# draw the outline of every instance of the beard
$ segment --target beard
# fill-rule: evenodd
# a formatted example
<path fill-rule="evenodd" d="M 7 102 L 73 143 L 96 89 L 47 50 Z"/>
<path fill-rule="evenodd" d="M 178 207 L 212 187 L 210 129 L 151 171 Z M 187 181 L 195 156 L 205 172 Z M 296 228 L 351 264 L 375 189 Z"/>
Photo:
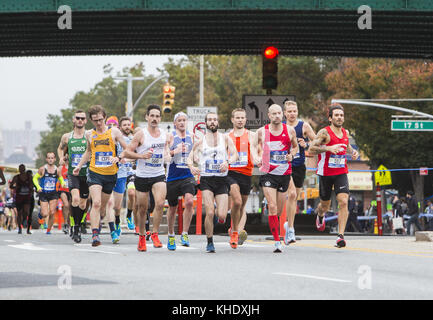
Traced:
<path fill-rule="evenodd" d="M 206 128 L 212 132 L 213 133 L 217 132 L 217 131 L 219 127 L 220 126 L 216 125 L 213 127 L 206 125 Z"/>

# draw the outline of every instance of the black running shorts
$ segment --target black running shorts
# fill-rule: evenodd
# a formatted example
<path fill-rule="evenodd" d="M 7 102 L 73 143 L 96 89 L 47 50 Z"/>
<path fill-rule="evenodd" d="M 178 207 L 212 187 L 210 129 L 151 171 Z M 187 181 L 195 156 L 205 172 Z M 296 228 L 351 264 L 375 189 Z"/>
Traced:
<path fill-rule="evenodd" d="M 347 174 L 340 174 L 342 175 L 326 176 L 319 176 L 319 191 L 320 199 L 324 201 L 330 201 L 331 197 L 332 190 L 333 188 L 336 195 L 340 193 L 345 193 L 349 194 L 349 186 Z"/>
<path fill-rule="evenodd" d="M 136 190 L 136 191 L 143 192 L 149 192 L 152 190 L 152 186 L 157 183 L 162 182 L 166 183 L 166 178 L 164 174 L 160 176 L 148 178 L 136 177 L 134 182 Z"/>
<path fill-rule="evenodd" d="M 70 192 L 74 189 L 78 189 L 80 193 L 80 198 L 83 199 L 87 199 L 89 195 L 89 187 L 87 183 L 87 177 L 85 176 L 76 176 L 68 174 L 68 187 L 70 191 Z"/>
<path fill-rule="evenodd" d="M 178 197 L 183 196 L 188 193 L 195 195 L 197 191 L 197 184 L 194 178 L 190 177 L 185 179 L 175 180 L 167 182 L 167 195 L 166 197 L 170 206 L 172 207 L 178 205 Z"/>
<path fill-rule="evenodd" d="M 260 186 L 265 187 L 274 188 L 272 189 L 277 189 L 278 192 L 286 192 L 288 189 L 291 177 L 291 175 L 273 175 L 268 173 L 264 175 L 260 176 Z"/>
<path fill-rule="evenodd" d="M 245 175 L 235 171 L 229 170 L 228 174 L 227 179 L 229 185 L 235 184 L 239 185 L 241 195 L 249 195 L 251 190 L 251 183 L 252 177 L 247 175 Z"/>
<path fill-rule="evenodd" d="M 227 179 L 227 177 L 223 176 L 224 177 L 213 176 L 209 177 L 205 176 L 200 178 L 200 183 L 199 187 L 201 191 L 208 190 L 214 193 L 214 196 L 221 194 L 228 194 L 229 192 L 229 185 Z"/>
<path fill-rule="evenodd" d="M 302 188 L 303 186 L 306 175 L 306 169 L 305 165 L 302 165 L 298 166 L 293 166 L 292 169 L 292 177 L 296 188 Z"/>

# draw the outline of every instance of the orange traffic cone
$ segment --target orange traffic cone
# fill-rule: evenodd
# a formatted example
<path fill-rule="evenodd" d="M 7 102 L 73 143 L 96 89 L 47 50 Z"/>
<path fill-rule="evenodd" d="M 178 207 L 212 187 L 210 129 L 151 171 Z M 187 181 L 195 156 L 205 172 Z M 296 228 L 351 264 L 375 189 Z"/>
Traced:
<path fill-rule="evenodd" d="M 374 224 L 374 234 L 377 235 L 378 235 L 378 228 L 377 219 L 375 219 Z"/>

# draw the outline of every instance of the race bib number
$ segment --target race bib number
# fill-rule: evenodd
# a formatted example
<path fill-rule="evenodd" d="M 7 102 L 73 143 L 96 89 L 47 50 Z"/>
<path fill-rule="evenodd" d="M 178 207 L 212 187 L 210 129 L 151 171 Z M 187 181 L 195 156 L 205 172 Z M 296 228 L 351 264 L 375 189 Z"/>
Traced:
<path fill-rule="evenodd" d="M 148 159 L 147 160 L 145 163 L 146 166 L 155 167 L 159 167 L 163 165 L 163 154 L 152 154 L 152 157 Z"/>
<path fill-rule="evenodd" d="M 70 166 L 74 167 L 77 167 L 83 156 L 83 154 L 72 154 L 71 157 L 72 165 Z M 83 166 L 83 168 L 87 167 L 87 166 L 86 162 Z"/>
<path fill-rule="evenodd" d="M 184 169 L 188 169 L 187 163 L 187 159 L 188 155 L 186 153 L 182 153 L 180 159 L 179 157 L 178 163 L 176 163 L 177 168 Z"/>
<path fill-rule="evenodd" d="M 238 159 L 235 163 L 231 164 L 231 167 L 244 167 L 248 165 L 248 153 L 246 152 L 238 152 Z"/>
<path fill-rule="evenodd" d="M 220 173 L 220 167 L 223 162 L 223 160 L 207 160 L 205 163 L 205 172 L 208 173 Z"/>
<path fill-rule="evenodd" d="M 23 186 L 20 188 L 19 195 L 28 195 L 30 194 L 30 190 L 29 187 L 25 186 Z"/>
<path fill-rule="evenodd" d="M 46 177 L 44 181 L 44 191 L 49 192 L 55 191 L 56 187 L 56 179 L 54 178 Z"/>
<path fill-rule="evenodd" d="M 288 162 L 286 158 L 286 157 L 288 153 L 287 151 L 271 151 L 270 154 L 270 164 L 272 165 L 276 165 L 287 164 Z"/>
<path fill-rule="evenodd" d="M 328 163 L 328 167 L 331 168 L 344 168 L 346 163 L 346 159 L 345 155 L 330 155 Z"/>
<path fill-rule="evenodd" d="M 110 161 L 111 158 L 113 154 L 113 152 L 96 152 L 95 155 L 95 167 L 108 167 L 112 166 L 112 163 Z"/>

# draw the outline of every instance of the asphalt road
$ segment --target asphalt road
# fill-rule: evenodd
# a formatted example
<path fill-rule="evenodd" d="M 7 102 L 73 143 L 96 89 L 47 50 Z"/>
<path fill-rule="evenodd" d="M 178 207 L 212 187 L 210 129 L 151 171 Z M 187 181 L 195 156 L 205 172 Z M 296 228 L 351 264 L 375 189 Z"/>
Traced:
<path fill-rule="evenodd" d="M 191 248 L 179 247 L 175 252 L 168 251 L 166 247 L 157 249 L 148 241 L 148 252 L 137 252 L 138 237 L 131 233 L 122 234 L 120 244 L 112 245 L 109 234 L 102 234 L 102 246 L 91 248 L 89 235 L 84 235 L 82 244 L 74 244 L 70 238 L 59 231 L 51 235 L 44 234 L 42 230 L 34 230 L 32 235 L 19 235 L 15 232 L 0 230 L 0 299 L 64 299 L 130 299 L 231 300 L 248 299 L 252 300 L 381 299 L 431 299 L 433 295 L 433 243 L 415 242 L 415 237 L 357 237 L 346 236 L 348 246 L 342 249 L 334 248 L 335 236 L 303 236 L 295 245 L 285 246 L 283 253 L 273 253 L 273 241 L 266 240 L 267 236 L 249 236 L 245 244 L 234 250 L 228 244 L 229 236 L 215 236 L 216 253 L 205 253 L 206 236 L 191 236 Z M 168 241 L 164 234 L 159 237 L 165 245 Z"/>

